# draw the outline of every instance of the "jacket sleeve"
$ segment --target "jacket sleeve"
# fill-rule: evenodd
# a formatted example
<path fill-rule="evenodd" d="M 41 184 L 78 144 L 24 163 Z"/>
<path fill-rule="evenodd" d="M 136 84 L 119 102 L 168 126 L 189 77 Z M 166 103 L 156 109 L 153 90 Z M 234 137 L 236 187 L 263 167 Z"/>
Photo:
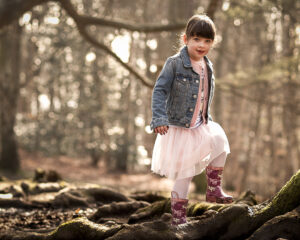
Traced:
<path fill-rule="evenodd" d="M 150 124 L 151 130 L 155 129 L 156 127 L 165 125 L 169 125 L 168 118 L 166 111 L 166 101 L 171 89 L 172 83 L 175 75 L 174 71 L 173 62 L 172 58 L 168 58 L 164 65 L 162 70 L 159 75 L 154 87 L 152 94 L 152 101 L 151 105 L 152 113 L 152 119 Z"/>

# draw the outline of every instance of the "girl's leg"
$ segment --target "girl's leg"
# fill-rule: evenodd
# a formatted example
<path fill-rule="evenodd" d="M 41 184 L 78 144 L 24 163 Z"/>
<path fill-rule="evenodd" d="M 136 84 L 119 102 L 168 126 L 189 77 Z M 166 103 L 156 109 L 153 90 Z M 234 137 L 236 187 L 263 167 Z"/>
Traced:
<path fill-rule="evenodd" d="M 206 169 L 207 186 L 206 197 L 206 201 L 211 202 L 225 203 L 229 203 L 233 202 L 233 200 L 232 196 L 226 194 L 222 189 L 221 185 L 223 169 L 226 161 L 226 157 L 227 157 L 226 153 L 222 153 L 209 164 Z"/>
<path fill-rule="evenodd" d="M 172 225 L 176 225 L 183 224 L 187 222 L 186 215 L 186 210 L 188 205 L 188 201 L 187 197 L 190 183 L 193 177 L 188 178 L 180 179 L 174 181 L 173 191 L 171 193 L 171 203 L 172 221 Z"/>
<path fill-rule="evenodd" d="M 173 191 L 177 192 L 179 196 L 179 198 L 184 199 L 186 199 L 188 194 L 189 186 L 193 177 L 188 177 L 190 178 L 187 178 L 175 180 L 173 188 Z"/>
<path fill-rule="evenodd" d="M 210 163 L 209 166 L 216 167 L 223 167 L 225 166 L 226 158 L 227 156 L 225 152 L 221 154 Z"/>

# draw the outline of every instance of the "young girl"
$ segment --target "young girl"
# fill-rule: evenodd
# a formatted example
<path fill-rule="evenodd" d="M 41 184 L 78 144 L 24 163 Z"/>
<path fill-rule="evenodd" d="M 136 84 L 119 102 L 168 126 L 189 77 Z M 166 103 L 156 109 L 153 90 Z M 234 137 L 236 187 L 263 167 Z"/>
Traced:
<path fill-rule="evenodd" d="M 215 26 L 211 19 L 204 15 L 195 15 L 188 20 L 183 39 L 185 45 L 177 54 L 168 58 L 155 84 L 152 97 L 152 114 L 151 129 L 158 134 L 154 145 L 151 169 L 154 172 L 174 180 L 174 184 L 171 196 L 172 224 L 176 225 L 186 223 L 186 209 L 188 202 L 187 196 L 190 183 L 193 177 L 206 169 L 207 186 L 206 195 L 206 202 L 231 203 L 233 198 L 223 192 L 221 186 L 221 178 L 227 155 L 230 151 L 229 144 L 225 133 L 221 126 L 212 120 L 210 113 L 210 107 L 214 91 L 214 77 L 212 64 L 206 55 L 212 47 L 215 36 Z"/>

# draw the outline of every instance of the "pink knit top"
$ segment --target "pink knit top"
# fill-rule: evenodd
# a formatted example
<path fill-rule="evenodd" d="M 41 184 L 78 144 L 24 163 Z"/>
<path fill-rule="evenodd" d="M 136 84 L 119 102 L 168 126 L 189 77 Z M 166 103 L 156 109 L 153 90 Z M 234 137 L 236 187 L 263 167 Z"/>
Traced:
<path fill-rule="evenodd" d="M 205 117 L 207 111 L 208 93 L 208 86 L 207 69 L 206 64 L 204 59 L 201 59 L 204 61 L 195 61 L 191 59 L 190 59 L 194 70 L 200 75 L 200 79 L 198 95 L 197 102 L 195 108 L 195 109 L 191 122 L 190 128 L 195 128 L 199 126 L 200 124 L 201 119 L 200 114 L 202 115 L 203 122 L 205 122 L 206 124 Z M 201 101 L 201 97 L 202 87 L 204 91 L 204 98 L 202 102 Z M 202 65 L 200 65 L 204 63 L 203 68 L 204 78 L 203 78 L 202 73 Z M 203 80 L 201 80 L 204 79 L 204 83 Z M 201 112 L 202 109 L 202 114 Z"/>

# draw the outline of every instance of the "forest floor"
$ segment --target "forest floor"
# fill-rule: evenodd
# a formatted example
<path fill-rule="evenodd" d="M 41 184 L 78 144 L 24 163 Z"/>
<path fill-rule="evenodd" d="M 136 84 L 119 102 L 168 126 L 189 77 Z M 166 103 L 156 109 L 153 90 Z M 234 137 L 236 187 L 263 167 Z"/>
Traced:
<path fill-rule="evenodd" d="M 46 171 L 53 170 L 57 172 L 70 186 L 82 187 L 91 186 L 91 184 L 95 184 L 110 188 L 127 196 L 137 193 L 151 192 L 168 198 L 173 184 L 173 181 L 153 173 L 149 170 L 145 169 L 142 173 L 125 173 L 108 171 L 101 161 L 98 167 L 91 166 L 89 158 L 74 158 L 65 156 L 47 157 L 37 153 L 30 153 L 20 149 L 19 154 L 21 161 L 21 169 L 18 174 L 14 175 L 0 172 L 0 176 L 3 175 L 7 177 L 7 181 L 0 182 L 0 192 L 5 193 L 19 187 L 11 187 L 12 185 L 16 186 L 27 179 L 33 179 L 35 175 L 35 169 L 39 168 Z M 50 208 L 39 209 L 17 208 L 12 207 L 8 208 L 4 208 L 0 207 L 0 232 L 9 231 L 16 231 L 29 232 L 36 228 L 40 233 L 44 232 L 46 233 L 53 230 L 60 224 L 77 216 L 89 216 L 96 212 L 99 205 L 91 207 L 73 207 L 69 208 L 65 207 L 56 209 Z M 38 200 L 51 201 L 58 192 L 54 193 L 44 193 L 31 195 L 27 198 L 27 202 Z M 191 183 L 190 189 L 192 201 L 204 201 L 204 194 L 194 194 L 195 184 Z"/>
<path fill-rule="evenodd" d="M 23 240 L 27 239 L 46 240 L 60 239 L 79 240 L 78 233 L 85 239 L 94 239 L 94 233 L 110 239 L 129 240 L 128 236 L 134 234 L 134 239 L 194 239 L 190 236 L 204 236 L 197 239 L 219 239 L 218 234 L 228 228 L 225 239 L 244 239 L 254 233 L 250 239 L 276 239 L 280 237 L 287 237 L 283 239 L 299 239 L 300 231 L 293 225 L 300 226 L 300 216 L 299 195 L 295 189 L 299 189 L 299 173 L 278 193 L 280 201 L 289 204 L 278 204 L 270 200 L 262 202 L 254 194 L 249 191 L 239 197 L 237 193 L 226 191 L 235 197 L 234 203 L 226 205 L 205 202 L 205 195 L 195 193 L 194 182 L 190 187 L 188 211 L 188 219 L 189 235 L 184 229 L 177 232 L 170 225 L 171 218 L 170 209 L 170 191 L 173 185 L 173 181 L 153 173 L 146 168 L 143 173 L 120 173 L 108 171 L 100 163 L 98 167 L 91 166 L 89 159 L 72 158 L 63 156 L 57 157 L 47 157 L 37 154 L 20 151 L 21 165 L 21 171 L 15 176 L 10 176 L 6 174 L 3 178 L 0 171 L 0 240 Z M 261 211 L 265 209 L 268 204 L 275 205 L 274 209 L 282 209 L 271 215 L 267 212 L 267 217 L 261 218 Z M 57 172 L 63 179 L 51 180 L 55 175 L 51 170 Z M 266 233 L 270 234 L 271 238 L 261 238 Z M 46 171 L 34 171 L 38 168 Z M 278 219 L 283 219 L 283 223 L 278 222 Z M 204 224 L 206 228 L 198 228 Z M 293 196 L 288 192 L 293 191 Z M 262 225 L 269 220 L 268 224 Z M 163 232 L 165 237 L 160 236 Z M 278 229 L 274 233 L 273 229 Z"/>
<path fill-rule="evenodd" d="M 173 185 L 173 181 L 164 177 L 162 177 L 150 171 L 150 168 L 138 173 L 133 172 L 129 173 L 116 172 L 108 171 L 101 161 L 96 168 L 90 164 L 90 159 L 84 158 L 75 158 L 64 156 L 50 157 L 46 157 L 40 154 L 29 153 L 21 150 L 19 154 L 21 159 L 21 171 L 20 175 L 23 177 L 33 177 L 35 168 L 40 168 L 46 170 L 54 170 L 62 176 L 62 179 L 68 182 L 84 184 L 85 183 L 93 183 L 98 184 L 112 188 L 112 189 L 121 191 L 127 194 L 134 192 L 140 192 L 147 191 L 156 192 L 168 198 Z M 189 191 L 192 198 L 204 201 L 204 194 L 195 194 L 195 186 L 192 182 Z M 230 194 L 236 195 L 236 193 L 230 192 Z"/>

